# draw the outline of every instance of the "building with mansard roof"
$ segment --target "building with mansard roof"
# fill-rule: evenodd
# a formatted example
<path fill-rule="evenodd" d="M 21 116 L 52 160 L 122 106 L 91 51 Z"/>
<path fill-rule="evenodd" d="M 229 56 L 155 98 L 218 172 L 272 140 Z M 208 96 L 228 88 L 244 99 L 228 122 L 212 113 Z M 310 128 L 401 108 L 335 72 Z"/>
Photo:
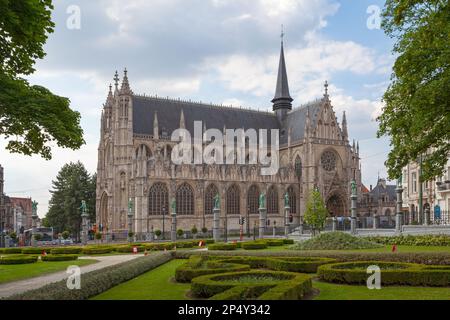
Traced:
<path fill-rule="evenodd" d="M 316 187 L 320 190 L 331 215 L 349 216 L 350 181 L 354 178 L 361 189 L 361 179 L 359 145 L 349 143 L 347 123 L 345 112 L 340 123 L 333 109 L 326 82 L 323 97 L 295 108 L 289 89 L 284 50 L 282 42 L 275 94 L 272 104 L 273 112 L 267 112 L 173 99 L 140 95 L 134 93 L 131 88 L 126 69 L 120 86 L 116 71 L 114 90 L 111 85 L 101 118 L 101 136 L 98 151 L 97 202 L 97 224 L 105 232 L 123 236 L 128 228 L 127 218 L 129 198 L 133 201 L 133 230 L 140 238 L 152 230 L 164 230 L 168 232 L 170 228 L 171 199 L 176 199 L 178 228 L 190 231 L 192 227 L 212 229 L 213 197 L 219 193 L 221 200 L 221 225 L 228 230 L 239 230 L 239 216 L 247 217 L 245 228 L 248 230 L 258 223 L 258 196 L 263 191 L 267 197 L 268 225 L 284 227 L 285 222 L 284 205 L 284 194 L 289 193 L 290 215 L 294 226 L 300 223 L 309 193 Z M 189 164 L 176 165 L 171 160 L 171 154 L 176 142 L 171 141 L 172 132 L 179 128 L 185 128 L 194 134 L 194 121 L 203 121 L 203 130 L 212 129 L 279 129 L 279 152 L 280 168 L 276 175 L 266 176 L 260 175 L 260 165 L 226 164 L 221 165 Z"/>

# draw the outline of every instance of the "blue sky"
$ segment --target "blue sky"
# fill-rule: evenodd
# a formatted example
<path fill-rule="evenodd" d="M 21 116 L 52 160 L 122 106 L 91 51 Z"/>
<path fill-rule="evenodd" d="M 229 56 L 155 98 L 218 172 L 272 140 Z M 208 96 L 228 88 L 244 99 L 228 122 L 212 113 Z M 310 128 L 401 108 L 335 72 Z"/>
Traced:
<path fill-rule="evenodd" d="M 269 110 L 274 93 L 280 46 L 281 23 L 285 26 L 285 46 L 290 88 L 296 106 L 322 96 L 324 80 L 329 80 L 331 100 L 340 121 L 343 111 L 347 112 L 351 139 L 360 140 L 364 184 L 376 184 L 377 175 L 386 176 L 384 164 L 389 148 L 388 139 L 376 139 L 377 124 L 374 120 L 381 110 L 381 96 L 389 83 L 393 59 L 391 52 L 393 42 L 379 29 L 368 29 L 367 22 L 371 15 L 367 11 L 370 6 L 383 7 L 384 1 L 374 0 L 125 0 L 57 0 L 53 16 L 56 26 L 55 33 L 51 34 L 45 48 L 48 56 L 36 65 L 37 72 L 29 78 L 32 83 L 43 85 L 60 95 L 70 98 L 72 108 L 81 112 L 86 144 L 80 151 L 62 150 L 55 147 L 53 160 L 45 161 L 39 158 L 8 154 L 4 149 L 6 142 L 0 141 L 1 154 L 0 162 L 5 168 L 5 192 L 12 196 L 29 196 L 39 202 L 39 215 L 45 215 L 50 197 L 51 182 L 63 164 L 72 161 L 82 161 L 91 173 L 96 171 L 101 109 L 107 94 L 107 89 L 116 69 L 122 72 L 124 66 L 128 68 L 131 87 L 135 93 L 176 97 Z M 80 10 L 80 29 L 67 28 L 67 21 L 72 22 L 71 4 Z"/>

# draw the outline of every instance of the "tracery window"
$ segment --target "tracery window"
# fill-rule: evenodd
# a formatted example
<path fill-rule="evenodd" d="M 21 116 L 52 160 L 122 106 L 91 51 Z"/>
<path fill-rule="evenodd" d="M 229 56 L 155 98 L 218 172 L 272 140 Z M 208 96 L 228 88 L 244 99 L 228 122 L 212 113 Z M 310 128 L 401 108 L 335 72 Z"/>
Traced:
<path fill-rule="evenodd" d="M 301 160 L 299 156 L 297 156 L 295 162 L 295 173 L 297 177 L 298 178 L 300 179 L 302 175 L 302 165 Z"/>
<path fill-rule="evenodd" d="M 189 184 L 185 183 L 178 187 L 178 188 L 176 192 L 176 211 L 177 215 L 194 215 L 194 193 L 193 189 Z"/>
<path fill-rule="evenodd" d="M 289 187 L 287 191 L 289 196 L 290 214 L 296 214 L 297 212 L 297 205 L 295 189 L 293 187 Z"/>
<path fill-rule="evenodd" d="M 267 198 L 267 213 L 270 214 L 277 214 L 279 213 L 278 196 L 278 192 L 275 188 L 274 186 L 271 186 L 268 191 Z"/>
<path fill-rule="evenodd" d="M 169 206 L 168 197 L 168 190 L 165 184 L 161 183 L 156 183 L 150 188 L 149 193 L 149 204 L 148 215 L 160 215 L 167 214 Z"/>
<path fill-rule="evenodd" d="M 237 185 L 233 185 L 227 190 L 226 197 L 226 211 L 227 215 L 239 215 L 240 213 L 240 194 L 239 189 Z"/>
<path fill-rule="evenodd" d="M 337 168 L 336 167 L 337 158 L 335 153 L 331 151 L 326 151 L 322 154 L 321 159 L 321 164 L 324 170 L 328 171 L 329 172 L 333 171 Z"/>
<path fill-rule="evenodd" d="M 248 191 L 247 198 L 247 203 L 249 211 L 249 214 L 258 214 L 259 204 L 259 189 L 256 185 L 252 185 L 249 189 Z"/>

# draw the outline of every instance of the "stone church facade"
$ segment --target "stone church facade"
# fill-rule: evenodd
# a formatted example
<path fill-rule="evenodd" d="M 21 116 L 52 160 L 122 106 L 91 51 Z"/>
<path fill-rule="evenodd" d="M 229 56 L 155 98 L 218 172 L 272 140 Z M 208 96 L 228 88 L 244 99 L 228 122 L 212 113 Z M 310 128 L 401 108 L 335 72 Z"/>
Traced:
<path fill-rule="evenodd" d="M 124 234 L 128 228 L 128 206 L 130 199 L 133 204 L 132 226 L 139 239 L 152 229 L 170 231 L 171 199 L 176 199 L 178 228 L 188 231 L 195 225 L 199 231 L 204 227 L 212 231 L 214 196 L 218 193 L 221 199 L 221 226 L 227 230 L 239 230 L 239 217 L 246 217 L 245 229 L 249 231 L 259 222 L 258 197 L 262 191 L 267 195 L 267 213 L 268 225 L 285 226 L 284 194 L 289 193 L 290 215 L 294 226 L 300 223 L 310 191 L 317 187 L 320 191 L 332 216 L 348 216 L 350 208 L 350 183 L 354 178 L 361 189 L 361 174 L 359 160 L 359 145 L 350 145 L 345 112 L 340 124 L 332 107 L 326 82 L 324 97 L 296 108 L 291 107 L 293 100 L 290 96 L 284 52 L 282 43 L 275 97 L 272 101 L 274 112 L 264 112 L 165 98 L 136 95 L 131 89 L 126 69 L 120 87 L 117 71 L 115 78 L 115 89 L 111 85 L 101 118 L 101 136 L 98 151 L 97 202 L 97 224 L 104 233 Z M 280 169 L 276 175 L 268 176 L 260 175 L 261 166 L 245 164 L 199 165 L 191 164 L 175 165 L 171 160 L 171 153 L 176 143 L 171 141 L 172 132 L 179 128 L 186 128 L 194 135 L 194 121 L 202 121 L 205 129 L 278 129 Z"/>

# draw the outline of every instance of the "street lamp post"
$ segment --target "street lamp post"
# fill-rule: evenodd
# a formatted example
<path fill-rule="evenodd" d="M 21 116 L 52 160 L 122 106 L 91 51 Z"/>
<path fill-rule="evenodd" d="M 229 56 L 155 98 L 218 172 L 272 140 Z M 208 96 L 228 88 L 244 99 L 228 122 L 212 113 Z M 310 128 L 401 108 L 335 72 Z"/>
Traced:
<path fill-rule="evenodd" d="M 402 182 L 402 178 L 401 176 L 397 183 L 396 193 L 397 193 L 396 220 L 396 232 L 398 233 L 402 233 L 403 217 L 402 207 L 403 205 L 402 195 L 403 191 Z"/>
<path fill-rule="evenodd" d="M 87 208 L 85 200 L 83 200 L 81 206 L 82 215 L 81 213 L 82 223 L 82 244 L 85 245 L 87 244 L 88 240 L 88 222 L 89 224 L 88 218 L 89 216 L 87 212 Z"/>
<path fill-rule="evenodd" d="M 351 183 L 351 232 L 352 234 L 356 234 L 356 226 L 357 212 L 356 214 L 357 207 L 356 202 L 357 204 L 357 185 L 355 180 L 354 179 Z"/>
<path fill-rule="evenodd" d="M 33 201 L 32 204 L 32 238 L 31 243 L 33 247 L 36 247 L 37 245 L 36 235 L 37 233 L 37 218 L 38 220 L 37 209 L 38 203 L 35 201 Z M 3 233 L 3 230 L 2 231 Z"/>
<path fill-rule="evenodd" d="M 172 216 L 171 235 L 171 240 L 172 242 L 176 242 L 177 238 L 177 228 L 176 223 L 177 225 L 177 221 L 176 216 L 177 218 L 176 209 L 176 202 L 175 197 L 172 202 L 172 210 L 171 214 Z"/>
<path fill-rule="evenodd" d="M 162 240 L 165 240 L 165 223 L 166 209 L 167 211 L 166 206 L 163 206 L 162 211 L 163 209 L 163 214 L 162 229 Z"/>

